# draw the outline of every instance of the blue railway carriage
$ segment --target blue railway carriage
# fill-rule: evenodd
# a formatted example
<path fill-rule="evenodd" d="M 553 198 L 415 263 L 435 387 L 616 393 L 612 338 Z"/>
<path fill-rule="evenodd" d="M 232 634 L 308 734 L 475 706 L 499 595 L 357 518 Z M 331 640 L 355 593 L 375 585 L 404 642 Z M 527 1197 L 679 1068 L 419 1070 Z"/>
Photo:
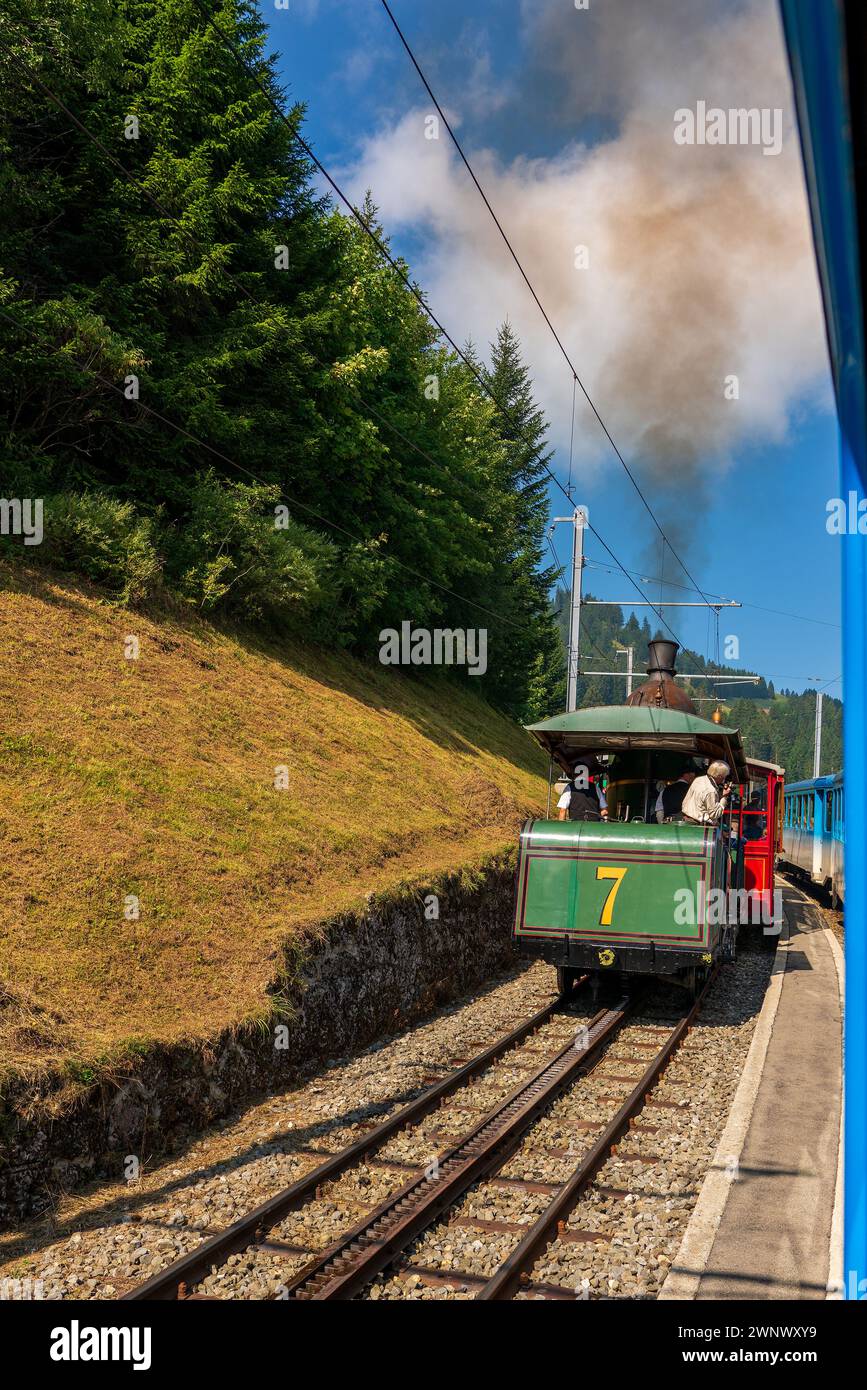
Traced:
<path fill-rule="evenodd" d="M 844 846 L 844 797 L 843 776 L 842 772 L 791 784 L 785 787 L 782 866 L 792 869 L 796 874 L 829 891 L 834 907 L 845 898 Z"/>

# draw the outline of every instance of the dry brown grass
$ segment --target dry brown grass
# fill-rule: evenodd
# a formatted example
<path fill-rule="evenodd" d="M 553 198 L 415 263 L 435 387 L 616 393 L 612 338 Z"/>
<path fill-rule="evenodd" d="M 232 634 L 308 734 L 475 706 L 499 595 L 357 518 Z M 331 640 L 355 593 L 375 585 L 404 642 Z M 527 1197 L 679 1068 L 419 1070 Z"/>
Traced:
<path fill-rule="evenodd" d="M 4 868 L 0 906 L 0 1050 L 14 1070 L 37 1071 L 60 1060 L 104 1058 L 136 1040 L 202 1037 L 263 1012 L 281 940 L 403 878 L 419 878 L 474 861 L 512 841 L 524 813 L 544 798 L 543 762 L 526 734 L 469 693 L 438 680 L 420 682 L 343 656 L 226 633 L 185 616 L 147 617 L 110 607 L 96 592 L 39 574 L 0 568 L 0 849 Z M 140 660 L 124 657 L 126 634 L 140 638 Z M 275 766 L 289 767 L 289 790 L 274 790 Z M 127 895 L 141 899 L 140 920 L 124 918 Z"/>

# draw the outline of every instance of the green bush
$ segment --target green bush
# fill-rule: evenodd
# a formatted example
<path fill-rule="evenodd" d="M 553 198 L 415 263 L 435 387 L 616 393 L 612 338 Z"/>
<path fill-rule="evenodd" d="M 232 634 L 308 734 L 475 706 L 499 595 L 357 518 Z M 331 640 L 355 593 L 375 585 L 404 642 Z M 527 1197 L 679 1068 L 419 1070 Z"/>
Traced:
<path fill-rule="evenodd" d="M 276 487 L 222 481 L 209 471 L 196 479 L 188 498 L 186 513 L 168 549 L 168 566 L 172 582 L 182 595 L 204 611 L 229 613 L 246 621 L 265 621 L 327 641 L 336 597 L 337 550 L 331 543 L 277 510 L 281 494 Z"/>
<path fill-rule="evenodd" d="M 58 494 L 47 497 L 44 504 L 44 536 L 41 544 L 28 549 L 25 556 L 56 568 L 82 573 L 107 588 L 124 604 L 135 605 L 147 598 L 159 584 L 161 567 L 153 532 L 153 522 L 137 513 L 132 503 L 117 501 L 106 493 Z"/>

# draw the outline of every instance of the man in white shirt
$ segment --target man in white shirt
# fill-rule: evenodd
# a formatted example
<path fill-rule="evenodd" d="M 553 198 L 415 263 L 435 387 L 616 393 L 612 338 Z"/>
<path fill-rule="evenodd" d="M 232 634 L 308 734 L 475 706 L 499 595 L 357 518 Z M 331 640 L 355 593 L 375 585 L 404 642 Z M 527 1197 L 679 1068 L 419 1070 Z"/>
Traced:
<path fill-rule="evenodd" d="M 573 780 L 566 788 L 557 801 L 558 820 L 608 820 L 607 799 L 597 778 L 591 777 L 588 766 L 581 764 L 575 766 Z"/>
<path fill-rule="evenodd" d="M 731 785 L 727 780 L 730 770 L 728 765 L 722 761 L 713 761 L 708 767 L 707 774 L 696 778 L 687 791 L 682 804 L 682 815 L 686 821 L 706 825 L 718 824 L 727 812 L 731 790 Z"/>

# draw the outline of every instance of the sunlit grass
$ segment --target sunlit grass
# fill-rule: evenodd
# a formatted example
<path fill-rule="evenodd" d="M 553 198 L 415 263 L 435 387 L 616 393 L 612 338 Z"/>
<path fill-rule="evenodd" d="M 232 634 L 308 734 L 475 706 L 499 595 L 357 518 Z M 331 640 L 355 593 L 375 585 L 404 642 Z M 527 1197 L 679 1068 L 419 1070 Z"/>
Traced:
<path fill-rule="evenodd" d="M 143 618 L 104 604 L 94 592 L 0 568 L 0 840 L 5 888 L 0 898 L 0 964 L 5 992 L 0 1010 L 0 1041 L 7 1068 L 28 1070 L 65 1060 L 85 1067 L 152 1042 L 209 1036 L 272 1007 L 265 992 L 286 939 L 400 880 L 423 879 L 512 845 L 522 818 L 544 799 L 544 766 L 529 737 L 470 693 L 436 678 L 425 683 L 337 654 L 226 633 L 183 617 Z M 140 637 L 140 660 L 126 660 L 123 641 L 129 632 Z M 290 788 L 274 790 L 274 769 L 289 767 Z M 141 900 L 138 921 L 124 915 L 130 894 Z"/>

